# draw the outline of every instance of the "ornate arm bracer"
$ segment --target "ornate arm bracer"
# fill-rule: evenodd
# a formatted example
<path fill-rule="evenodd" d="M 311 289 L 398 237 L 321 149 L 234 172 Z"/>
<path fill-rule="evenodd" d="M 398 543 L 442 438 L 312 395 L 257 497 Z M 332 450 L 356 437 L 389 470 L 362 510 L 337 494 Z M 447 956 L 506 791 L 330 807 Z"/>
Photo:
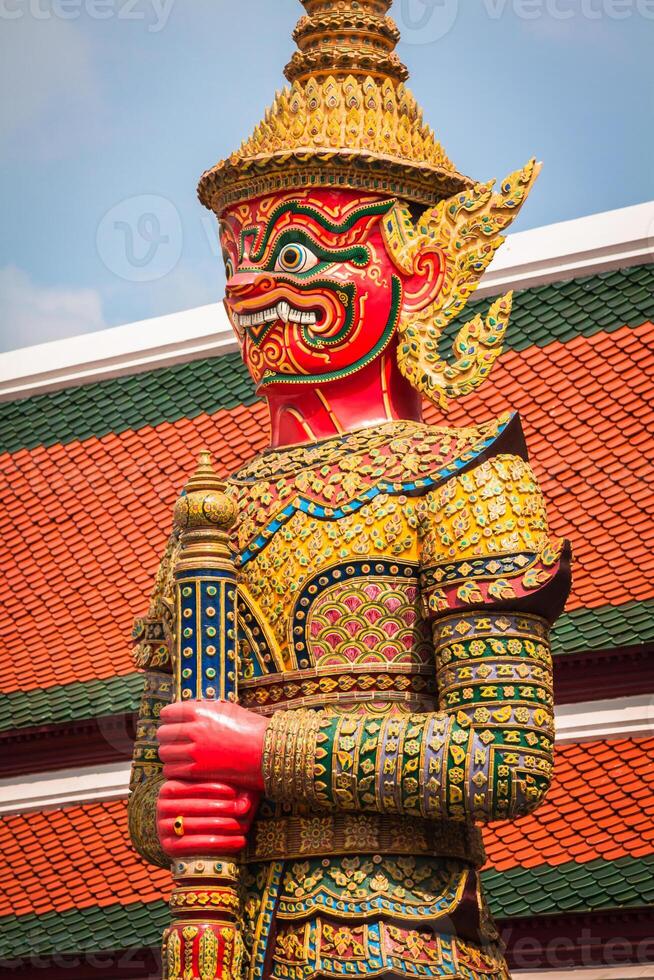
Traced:
<path fill-rule="evenodd" d="M 413 814 L 438 820 L 479 821 L 514 818 L 532 811 L 543 798 L 551 779 L 553 738 L 552 679 L 548 622 L 533 616 L 468 613 L 443 620 L 434 626 L 440 712 L 424 715 L 374 716 L 370 714 L 329 715 L 325 713 L 293 712 L 276 714 L 268 730 L 264 754 L 264 779 L 269 797 L 280 800 L 300 799 L 319 807 L 336 807 L 347 810 Z"/>
<path fill-rule="evenodd" d="M 424 767 L 420 804 L 426 811 L 453 819 L 471 818 L 481 822 L 516 818 L 531 812 L 540 804 L 550 785 L 553 768 L 554 723 L 552 666 L 549 623 L 538 616 L 492 612 L 484 613 L 465 613 L 448 617 L 434 624 L 434 642 L 440 705 L 446 716 L 445 724 L 437 718 L 428 723 L 425 736 L 431 773 Z"/>

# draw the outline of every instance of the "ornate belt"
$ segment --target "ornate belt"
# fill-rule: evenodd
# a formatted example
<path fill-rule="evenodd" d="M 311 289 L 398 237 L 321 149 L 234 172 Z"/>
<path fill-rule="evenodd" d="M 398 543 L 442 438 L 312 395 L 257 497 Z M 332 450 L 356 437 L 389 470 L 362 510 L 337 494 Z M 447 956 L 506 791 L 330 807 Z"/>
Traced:
<path fill-rule="evenodd" d="M 418 818 L 376 814 L 339 813 L 296 815 L 257 819 L 253 828 L 245 858 L 248 862 L 369 853 L 420 855 L 459 859 L 480 868 L 486 861 L 481 831 L 473 825 L 425 820 Z"/>
<path fill-rule="evenodd" d="M 347 664 L 339 667 L 313 668 L 242 680 L 239 685 L 239 702 L 248 709 L 263 714 L 270 714 L 279 709 L 323 707 L 330 704 L 349 705 L 373 701 L 396 702 L 404 704 L 407 710 L 415 712 L 434 710 L 435 693 L 434 671 L 432 665 L 408 664 Z"/>

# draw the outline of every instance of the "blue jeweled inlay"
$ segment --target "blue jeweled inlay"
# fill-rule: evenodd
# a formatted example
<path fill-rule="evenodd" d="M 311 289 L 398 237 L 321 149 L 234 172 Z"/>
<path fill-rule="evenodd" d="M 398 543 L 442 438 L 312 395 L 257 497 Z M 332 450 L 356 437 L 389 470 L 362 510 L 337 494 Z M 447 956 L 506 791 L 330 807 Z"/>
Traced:
<path fill-rule="evenodd" d="M 180 696 L 183 700 L 198 699 L 231 699 L 235 697 L 237 682 L 236 651 L 236 578 L 226 571 L 211 569 L 181 573 L 177 578 L 180 622 L 184 624 L 178 647 L 181 658 Z"/>

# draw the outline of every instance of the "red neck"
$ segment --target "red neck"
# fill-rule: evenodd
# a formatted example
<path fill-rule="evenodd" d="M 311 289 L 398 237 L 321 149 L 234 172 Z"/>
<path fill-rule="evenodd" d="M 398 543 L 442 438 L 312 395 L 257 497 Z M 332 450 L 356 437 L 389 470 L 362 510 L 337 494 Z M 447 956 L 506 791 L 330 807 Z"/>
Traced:
<path fill-rule="evenodd" d="M 266 393 L 270 413 L 271 433 L 271 447 L 276 448 L 298 443 L 310 442 L 391 420 L 406 419 L 420 421 L 422 416 L 421 398 L 401 374 L 396 364 L 395 352 L 392 347 L 381 357 L 349 377 L 317 385 L 278 386 Z"/>

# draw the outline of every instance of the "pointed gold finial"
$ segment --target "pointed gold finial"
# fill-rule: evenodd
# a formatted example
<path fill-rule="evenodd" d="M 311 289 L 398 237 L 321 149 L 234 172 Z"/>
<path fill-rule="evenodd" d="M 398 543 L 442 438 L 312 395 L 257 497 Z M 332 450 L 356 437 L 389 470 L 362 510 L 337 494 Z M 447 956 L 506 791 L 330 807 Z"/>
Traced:
<path fill-rule="evenodd" d="M 305 81 L 310 77 L 323 82 L 329 77 L 340 79 L 349 77 L 362 78 L 370 77 L 382 81 L 389 79 L 397 83 L 405 81 L 409 74 L 394 50 L 400 38 L 399 28 L 387 14 L 392 0 L 301 0 L 307 12 L 299 21 L 292 36 L 299 48 L 284 71 L 289 82 Z"/>
<path fill-rule="evenodd" d="M 175 505 L 174 514 L 174 525 L 181 530 L 208 528 L 216 528 L 226 531 L 232 526 L 236 518 L 236 507 L 225 491 L 225 485 L 213 469 L 211 453 L 205 448 L 199 452 L 197 467 L 185 486 L 182 494 Z"/>
<path fill-rule="evenodd" d="M 185 488 L 186 493 L 199 489 L 211 489 L 216 488 L 223 489 L 224 485 L 215 472 L 212 463 L 212 457 L 211 453 L 208 449 L 204 448 L 198 454 L 197 468 L 189 480 Z"/>

